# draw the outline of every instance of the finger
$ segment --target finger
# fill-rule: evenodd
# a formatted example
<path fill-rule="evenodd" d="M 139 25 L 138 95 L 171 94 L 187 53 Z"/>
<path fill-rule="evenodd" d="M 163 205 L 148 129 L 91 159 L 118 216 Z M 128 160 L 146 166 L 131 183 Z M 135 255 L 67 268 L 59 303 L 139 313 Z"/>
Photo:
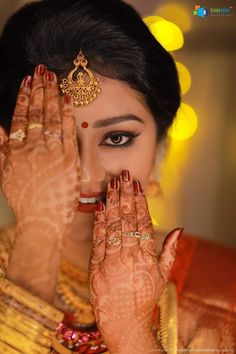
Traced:
<path fill-rule="evenodd" d="M 106 229 L 105 214 L 105 209 L 104 205 L 100 200 L 95 211 L 94 227 L 93 234 L 92 250 L 91 255 L 91 263 L 92 265 L 96 265 L 103 261 L 105 254 Z"/>
<path fill-rule="evenodd" d="M 59 103 L 58 91 L 57 78 L 53 72 L 49 71 L 46 74 L 45 98 L 44 126 L 44 130 L 45 140 L 50 151 L 53 151 L 54 149 L 62 146 L 62 128 L 60 108 Z"/>
<path fill-rule="evenodd" d="M 165 281 L 167 281 L 173 264 L 176 256 L 177 247 L 178 241 L 183 231 L 183 228 L 177 228 L 170 232 L 166 237 L 163 245 L 163 249 L 158 259 L 159 269 L 161 274 Z"/>
<path fill-rule="evenodd" d="M 4 128 L 0 126 L 0 171 L 2 171 L 5 165 L 6 157 L 8 149 L 8 144 L 7 146 L 8 138 L 7 134 L 4 129 Z"/>
<path fill-rule="evenodd" d="M 32 85 L 30 101 L 29 113 L 28 128 L 26 142 L 28 143 L 32 142 L 36 142 L 39 140 L 43 140 L 44 138 L 42 133 L 43 129 L 44 119 L 44 74 L 46 70 L 44 65 L 40 64 L 35 69 Z M 32 126 L 39 123 L 39 126 Z"/>
<path fill-rule="evenodd" d="M 146 251 L 150 254 L 154 256 L 156 256 L 156 252 L 154 239 L 153 237 L 154 235 L 154 231 L 152 222 L 148 207 L 147 201 L 140 183 L 139 181 L 135 181 L 133 182 L 134 188 L 134 194 L 135 202 L 137 217 L 137 223 L 138 231 L 140 235 L 140 246 L 142 250 Z"/>
<path fill-rule="evenodd" d="M 17 98 L 16 104 L 12 120 L 9 138 L 9 145 L 12 147 L 18 147 L 23 145 L 25 141 L 24 139 L 27 133 L 28 119 L 29 106 L 30 102 L 31 87 L 32 77 L 27 75 L 23 80 L 21 84 Z"/>
<path fill-rule="evenodd" d="M 106 202 L 106 221 L 107 229 L 106 254 L 111 254 L 119 252 L 121 248 L 121 236 L 122 231 L 121 226 L 120 210 L 120 206 L 119 199 L 120 199 L 119 192 L 119 182 L 117 178 L 113 177 L 108 185 L 107 195 Z"/>
<path fill-rule="evenodd" d="M 61 101 L 62 109 L 62 124 L 63 142 L 63 146 L 66 153 L 72 153 L 70 152 L 76 149 L 77 155 L 78 153 L 78 149 L 76 124 L 74 106 L 72 98 L 68 95 L 64 95 L 66 96 L 63 96 Z"/>
<path fill-rule="evenodd" d="M 135 232 L 137 231 L 137 226 L 136 213 L 134 197 L 133 183 L 130 174 L 128 170 L 124 170 L 121 174 L 120 181 L 120 207 L 122 227 L 122 247 L 128 247 L 138 245 L 138 240 L 135 236 Z"/>

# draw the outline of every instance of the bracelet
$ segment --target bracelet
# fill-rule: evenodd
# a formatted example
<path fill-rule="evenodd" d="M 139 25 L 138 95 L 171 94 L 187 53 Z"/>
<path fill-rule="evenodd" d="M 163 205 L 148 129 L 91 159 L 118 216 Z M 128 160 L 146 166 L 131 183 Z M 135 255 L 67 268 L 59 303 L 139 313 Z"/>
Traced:
<path fill-rule="evenodd" d="M 26 315 L 40 323 L 45 327 L 53 331 L 55 331 L 58 325 L 59 324 L 47 318 L 36 312 L 32 309 L 16 301 L 15 299 L 8 296 L 4 294 L 0 294 L 0 301 L 9 307 L 13 308 L 22 313 Z"/>
<path fill-rule="evenodd" d="M 10 346 L 24 354 L 48 354 L 49 352 L 50 347 L 43 347 L 40 345 L 26 338 L 25 334 L 23 334 L 19 332 L 15 329 L 8 327 L 4 324 L 0 323 L 0 340 Z"/>
<path fill-rule="evenodd" d="M 61 322 L 64 316 L 62 312 L 53 307 L 43 300 L 38 297 L 31 294 L 27 291 L 21 288 L 10 281 L 6 279 L 0 278 L 0 292 L 10 297 L 15 299 L 16 301 L 38 313 L 55 323 Z"/>
<path fill-rule="evenodd" d="M 14 324 L 13 328 L 17 325 L 17 329 L 22 328 L 26 329 L 27 326 L 29 329 L 29 334 L 33 334 L 32 335 L 40 333 L 41 337 L 44 338 L 50 338 L 55 332 L 46 328 L 39 322 L 24 314 L 23 314 L 17 310 L 8 306 L 0 300 L 0 322 L 5 323 L 9 322 L 9 324 Z M 22 333 L 26 333 L 27 332 L 21 331 Z"/>
<path fill-rule="evenodd" d="M 9 354 L 19 354 L 19 351 L 14 349 L 13 347 L 10 347 L 2 341 L 0 339 L 0 353 Z"/>
<path fill-rule="evenodd" d="M 76 281 L 79 284 L 86 287 L 87 285 L 88 287 L 88 276 L 87 272 L 79 270 L 79 269 L 70 262 L 64 259 L 62 259 L 61 264 L 61 273 L 65 275 L 72 280 Z"/>

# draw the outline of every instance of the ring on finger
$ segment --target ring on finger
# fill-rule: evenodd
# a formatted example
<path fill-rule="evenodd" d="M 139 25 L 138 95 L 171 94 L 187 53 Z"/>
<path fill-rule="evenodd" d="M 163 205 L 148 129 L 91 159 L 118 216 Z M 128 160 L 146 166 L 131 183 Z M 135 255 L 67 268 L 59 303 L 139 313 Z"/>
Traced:
<path fill-rule="evenodd" d="M 149 240 L 153 239 L 153 235 L 149 233 L 145 233 L 139 236 L 139 242 L 142 243 L 148 240 Z"/>
<path fill-rule="evenodd" d="M 140 238 L 140 233 L 137 231 L 133 231 L 129 232 L 123 232 L 123 236 L 126 237 L 133 237 Z"/>
<path fill-rule="evenodd" d="M 9 140 L 16 140 L 22 142 L 24 138 L 25 139 L 26 138 L 26 134 L 23 130 L 19 129 L 18 131 L 14 132 L 9 135 Z"/>
<path fill-rule="evenodd" d="M 121 239 L 117 237 L 115 237 L 107 241 L 107 245 L 110 246 L 119 246 L 121 243 Z"/>
<path fill-rule="evenodd" d="M 43 126 L 43 124 L 39 123 L 33 123 L 28 126 L 28 130 L 31 129 L 38 128 L 42 128 Z"/>
<path fill-rule="evenodd" d="M 54 137 L 54 138 L 62 140 L 63 138 L 63 134 L 53 132 L 48 129 L 45 129 L 43 132 L 43 134 L 50 137 Z"/>

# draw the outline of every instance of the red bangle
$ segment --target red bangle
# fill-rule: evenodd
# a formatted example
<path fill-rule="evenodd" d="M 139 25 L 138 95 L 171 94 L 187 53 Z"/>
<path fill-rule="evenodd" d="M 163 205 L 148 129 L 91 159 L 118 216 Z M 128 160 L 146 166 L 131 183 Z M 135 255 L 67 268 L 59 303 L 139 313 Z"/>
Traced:
<path fill-rule="evenodd" d="M 80 331 L 67 327 L 64 323 L 60 323 L 56 331 L 56 337 L 58 342 L 70 350 L 79 353 L 93 354 L 103 353 L 107 351 L 107 347 L 102 338 L 100 331 L 98 329 L 90 331 Z"/>

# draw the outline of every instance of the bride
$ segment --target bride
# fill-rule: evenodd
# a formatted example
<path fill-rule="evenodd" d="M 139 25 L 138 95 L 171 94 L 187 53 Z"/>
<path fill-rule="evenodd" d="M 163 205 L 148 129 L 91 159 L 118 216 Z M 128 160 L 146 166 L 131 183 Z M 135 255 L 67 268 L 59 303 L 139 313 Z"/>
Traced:
<path fill-rule="evenodd" d="M 177 297 L 174 283 L 168 282 L 182 229 L 176 228 L 168 236 L 160 235 L 154 230 L 147 206 L 145 194 L 154 165 L 155 157 L 180 104 L 179 82 L 173 59 L 153 37 L 135 10 L 121 1 L 111 0 L 94 1 L 86 0 L 45 0 L 31 3 L 19 10 L 6 24 L 0 40 L 1 90 L 0 94 L 1 138 L 0 161 L 2 190 L 15 216 L 15 224 L 1 231 L 1 262 L 0 307 L 1 321 L 0 348 L 3 353 L 97 353 L 108 352 L 116 354 L 163 352 L 176 353 L 178 349 L 189 346 L 186 324 L 177 324 Z"/>

